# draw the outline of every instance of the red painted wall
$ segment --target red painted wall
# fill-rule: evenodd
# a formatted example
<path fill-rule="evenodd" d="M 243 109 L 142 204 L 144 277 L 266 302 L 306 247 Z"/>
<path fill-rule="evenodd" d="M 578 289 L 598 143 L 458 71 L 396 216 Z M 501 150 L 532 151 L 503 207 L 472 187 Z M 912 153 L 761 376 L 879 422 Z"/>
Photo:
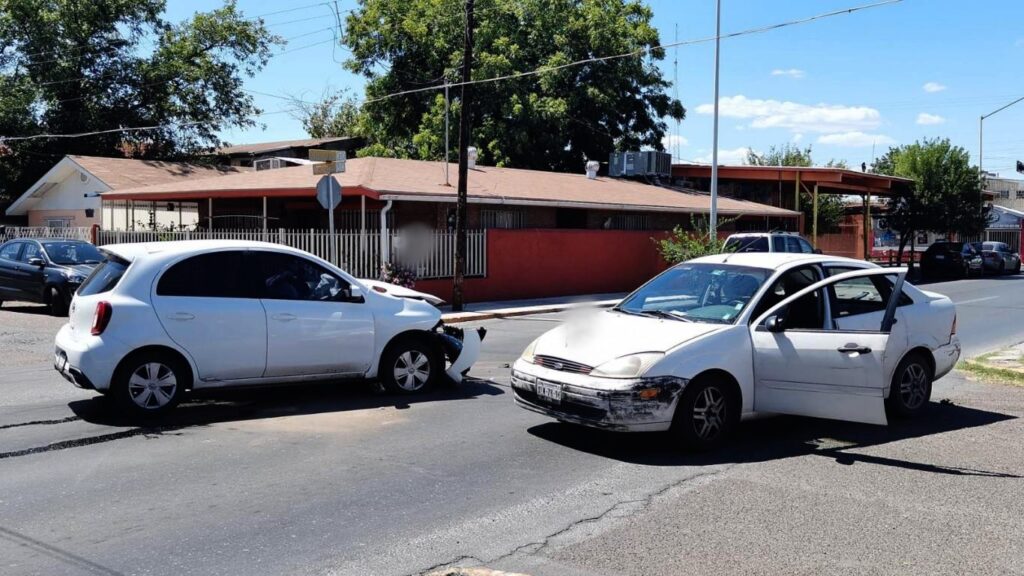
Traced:
<path fill-rule="evenodd" d="M 504 230 L 492 229 L 487 232 L 487 276 L 483 278 L 467 278 L 464 285 L 464 295 L 467 302 L 477 302 L 631 291 L 667 267 L 658 254 L 653 238 L 663 238 L 667 233 L 647 231 L 572 230 L 550 229 Z M 450 301 L 452 294 L 452 279 L 419 280 L 414 288 Z"/>

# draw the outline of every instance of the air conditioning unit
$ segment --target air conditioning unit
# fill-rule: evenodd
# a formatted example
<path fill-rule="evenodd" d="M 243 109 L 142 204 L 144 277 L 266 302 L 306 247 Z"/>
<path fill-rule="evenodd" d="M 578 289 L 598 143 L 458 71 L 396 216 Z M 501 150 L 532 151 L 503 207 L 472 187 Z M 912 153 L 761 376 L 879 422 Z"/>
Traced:
<path fill-rule="evenodd" d="M 256 171 L 275 169 L 281 168 L 283 164 L 280 158 L 267 158 L 263 159 L 255 160 L 253 164 Z"/>
<path fill-rule="evenodd" d="M 630 152 L 614 152 L 610 155 L 609 166 L 609 176 L 614 177 L 657 176 L 663 176 L 667 177 L 671 175 L 671 154 L 666 152 L 650 151 L 632 151 Z"/>

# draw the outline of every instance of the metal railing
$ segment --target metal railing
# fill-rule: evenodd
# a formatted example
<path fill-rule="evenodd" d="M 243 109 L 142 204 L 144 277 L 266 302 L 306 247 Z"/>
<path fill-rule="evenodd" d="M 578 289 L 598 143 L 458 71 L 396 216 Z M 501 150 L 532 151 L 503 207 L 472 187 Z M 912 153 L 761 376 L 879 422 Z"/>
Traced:
<path fill-rule="evenodd" d="M 285 245 L 308 252 L 331 262 L 331 233 L 317 229 L 300 230 L 292 229 L 258 230 L 246 229 L 214 229 L 216 230 L 154 231 L 121 231 L 101 230 L 98 234 L 98 245 L 205 239 L 262 241 Z M 454 272 L 454 258 L 455 234 L 451 232 L 433 232 L 426 238 L 418 238 L 414 257 L 403 245 L 401 231 L 389 231 L 389 260 L 401 263 L 415 271 L 417 278 L 426 279 L 452 277 Z M 369 232 L 363 235 L 360 231 L 342 230 L 334 234 L 337 258 L 333 263 L 356 277 L 375 278 L 379 277 L 382 260 L 380 234 Z M 487 231 L 469 231 L 467 237 L 466 276 L 487 276 Z"/>
<path fill-rule="evenodd" d="M 19 238 L 56 238 L 80 240 L 92 242 L 92 240 L 89 227 L 29 227 L 7 226 L 0 226 L 0 241 Z"/>

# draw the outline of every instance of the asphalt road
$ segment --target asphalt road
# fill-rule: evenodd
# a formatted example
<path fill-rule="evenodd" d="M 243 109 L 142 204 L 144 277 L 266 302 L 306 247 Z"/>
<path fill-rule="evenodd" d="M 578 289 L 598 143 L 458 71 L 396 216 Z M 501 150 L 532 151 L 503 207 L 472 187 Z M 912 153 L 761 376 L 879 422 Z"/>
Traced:
<path fill-rule="evenodd" d="M 745 422 L 734 445 L 712 456 L 679 455 L 662 435 L 616 435 L 561 425 L 514 407 L 508 394 L 508 365 L 534 336 L 554 326 L 564 315 L 542 315 L 486 322 L 490 331 L 472 381 L 411 400 L 378 394 L 362 384 L 222 393 L 190 401 L 159 426 L 142 428 L 117 416 L 94 394 L 73 389 L 49 368 L 50 340 L 60 322 L 25 308 L 3 306 L 0 321 L 0 574 L 415 574 L 443 564 L 480 565 L 535 574 L 824 573 L 1024 573 L 1024 388 L 970 381 L 955 373 L 938 382 L 928 419 L 883 428 L 780 416 Z M 1024 339 L 1024 276 L 928 285 L 959 302 L 959 334 L 970 355 Z"/>

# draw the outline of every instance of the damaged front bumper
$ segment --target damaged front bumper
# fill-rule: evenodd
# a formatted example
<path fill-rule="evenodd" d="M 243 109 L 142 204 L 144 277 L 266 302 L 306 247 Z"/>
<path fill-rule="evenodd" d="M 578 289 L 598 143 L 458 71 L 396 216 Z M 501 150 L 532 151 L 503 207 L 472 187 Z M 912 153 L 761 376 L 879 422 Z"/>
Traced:
<path fill-rule="evenodd" d="M 559 372 L 519 361 L 513 367 L 511 380 L 515 403 L 522 408 L 566 422 L 597 428 L 619 431 L 663 431 L 670 428 L 677 400 L 687 383 L 687 379 L 668 376 L 622 380 Z"/>
<path fill-rule="evenodd" d="M 488 332 L 482 326 L 474 330 L 465 330 L 461 328 L 440 324 L 434 332 L 449 364 L 446 374 L 455 383 L 461 382 L 464 376 L 479 357 L 482 342 Z"/>

